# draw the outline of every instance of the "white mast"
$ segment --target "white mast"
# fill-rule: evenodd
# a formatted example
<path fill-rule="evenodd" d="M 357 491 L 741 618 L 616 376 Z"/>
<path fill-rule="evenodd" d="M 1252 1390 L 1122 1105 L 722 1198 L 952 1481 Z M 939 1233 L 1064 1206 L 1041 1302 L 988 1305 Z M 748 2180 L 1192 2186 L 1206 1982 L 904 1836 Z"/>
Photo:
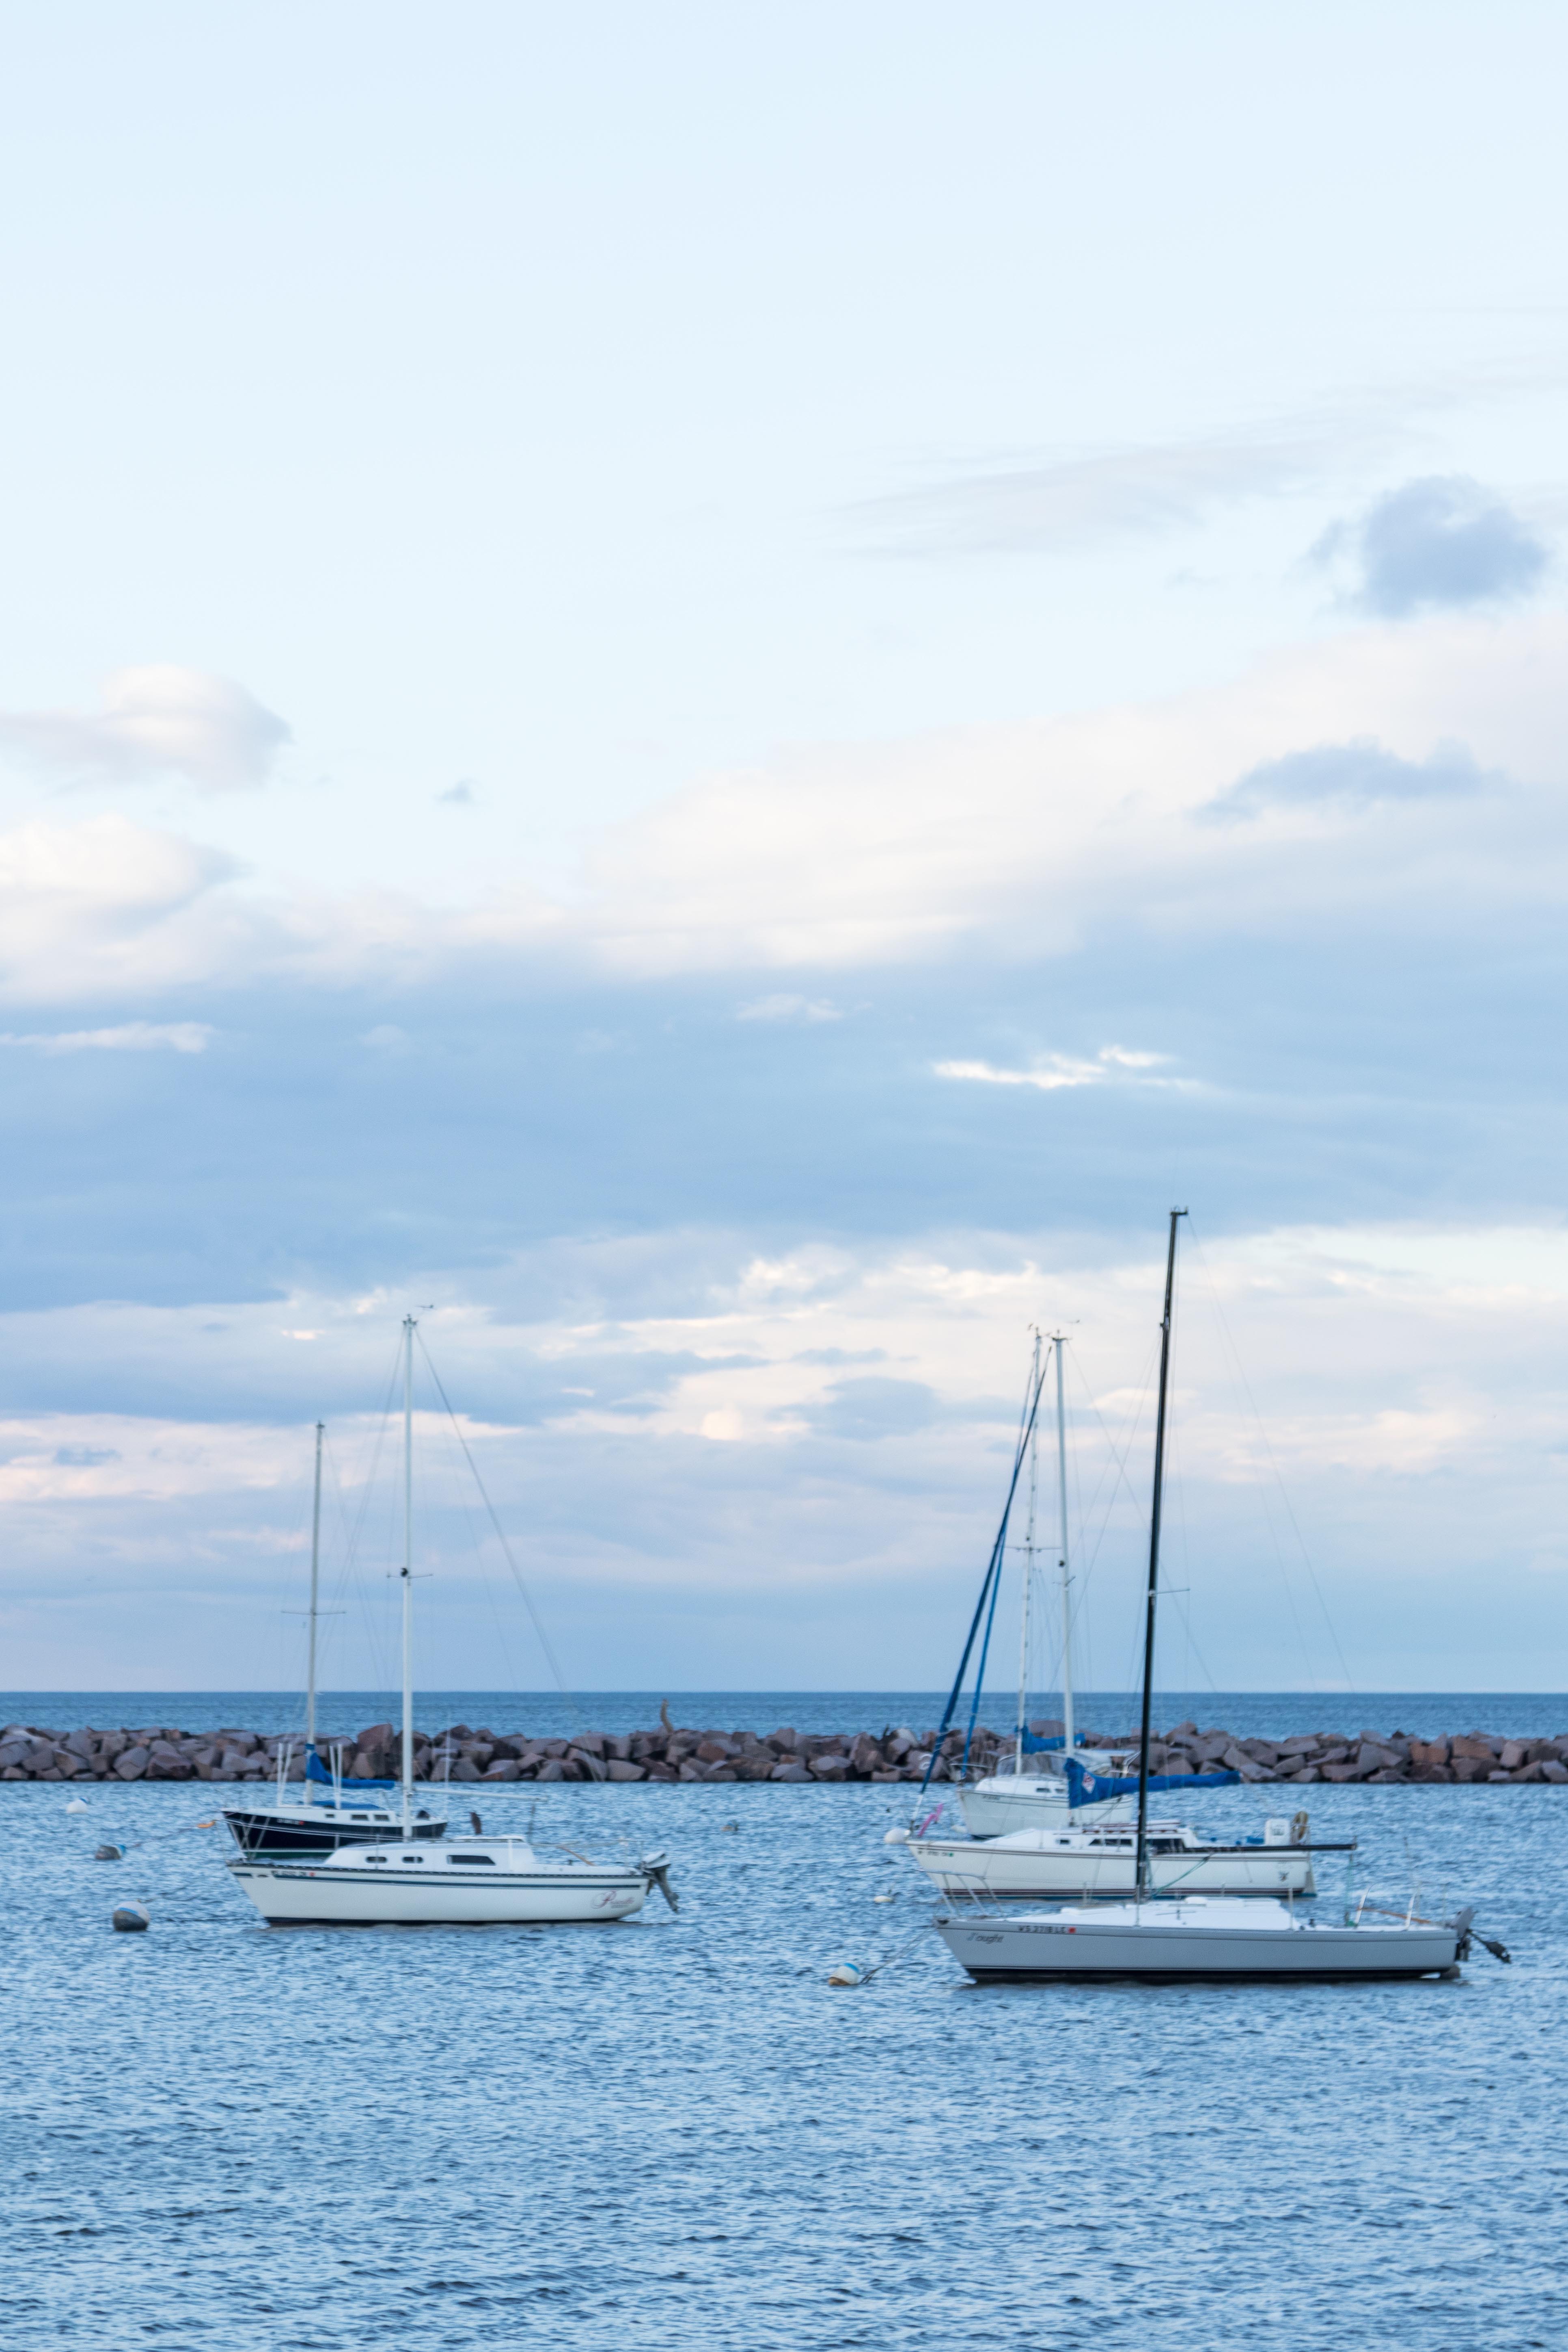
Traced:
<path fill-rule="evenodd" d="M 315 1462 L 308 1650 L 308 1676 L 306 1738 L 308 1747 L 314 1747 L 316 1733 L 317 1631 L 319 1611 L 319 1569 L 322 1454 L 324 1423 L 317 1422 L 315 1436 Z"/>
<path fill-rule="evenodd" d="M 1029 1394 L 1036 1407 L 1030 1439 L 1028 1516 L 1024 1557 L 1020 1629 L 1019 1674 L 1014 1773 L 1022 1774 L 1027 1697 L 1029 1601 L 1035 1556 L 1036 1511 L 1037 1479 L 1037 1401 L 1040 1383 L 1041 1335 L 1037 1328 L 1035 1334 Z"/>
<path fill-rule="evenodd" d="M 413 1349 L 416 1323 L 412 1315 L 405 1318 L 405 1559 L 401 1573 L 403 1589 L 402 1632 L 403 1689 L 402 1736 L 402 1794 L 403 1836 L 405 1842 L 412 1837 L 413 1697 L 412 1693 L 412 1485 Z"/>
<path fill-rule="evenodd" d="M 1071 1616 L 1063 1360 L 1063 1335 L 1052 1335 L 1056 1351 L 1058 1454 L 1059 1543 L 1059 1571 L 1062 1630 L 1062 1664 L 1064 1751 L 1070 1754 L 1075 1743 L 1071 1656 Z"/>

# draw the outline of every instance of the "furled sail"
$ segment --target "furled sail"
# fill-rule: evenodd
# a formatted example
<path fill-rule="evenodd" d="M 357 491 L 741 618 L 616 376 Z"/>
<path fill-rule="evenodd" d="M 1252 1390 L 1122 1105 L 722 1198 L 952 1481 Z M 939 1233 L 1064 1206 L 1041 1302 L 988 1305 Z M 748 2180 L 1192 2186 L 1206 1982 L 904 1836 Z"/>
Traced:
<path fill-rule="evenodd" d="M 322 1761 L 317 1750 L 311 1747 L 307 1752 L 305 1776 L 308 1780 L 341 1788 L 349 1791 L 374 1790 L 384 1790 L 395 1788 L 398 1785 L 395 1780 L 345 1777 L 338 1780 Z"/>
<path fill-rule="evenodd" d="M 1115 1777 L 1089 1772 L 1073 1754 L 1064 1758 L 1064 1769 L 1069 1788 L 1069 1809 L 1122 1795 L 1138 1795 L 1139 1777 Z M 1215 1773 L 1148 1775 L 1147 1787 L 1150 1791 L 1163 1791 L 1185 1789 L 1213 1789 L 1239 1783 L 1240 1776 L 1236 1770 L 1226 1770 Z"/>

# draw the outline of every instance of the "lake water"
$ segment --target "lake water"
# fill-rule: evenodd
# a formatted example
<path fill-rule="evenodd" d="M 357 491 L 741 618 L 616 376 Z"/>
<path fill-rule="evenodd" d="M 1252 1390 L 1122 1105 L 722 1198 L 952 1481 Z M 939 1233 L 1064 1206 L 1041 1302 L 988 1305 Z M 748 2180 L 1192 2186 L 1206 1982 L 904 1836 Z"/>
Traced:
<path fill-rule="evenodd" d="M 1428 1906 L 1466 1898 L 1516 1953 L 1510 1969 L 1479 1952 L 1460 1982 L 1406 1986 L 970 1989 L 929 1926 L 931 1904 L 908 1859 L 881 1841 L 908 1793 L 867 1786 L 516 1787 L 482 1792 L 488 1827 L 536 1825 L 540 1839 L 671 1849 L 682 1909 L 599 1930 L 267 1929 L 226 1875 L 225 1832 L 195 1827 L 224 1792 L 179 1785 L 87 1788 L 88 1817 L 68 1817 L 63 1786 L 0 1788 L 6 2186 L 0 2343 L 11 2347 L 215 2347 L 215 2352 L 460 2352 L 526 2343 L 630 2352 L 905 2352 L 905 2347 L 1186 2352 L 1279 2344 L 1292 2352 L 1514 2352 L 1564 2341 L 1562 2117 L 1568 2105 L 1568 1790 L 1544 1786 L 1312 1789 L 1314 1827 L 1363 1839 L 1358 1882 L 1402 1891 L 1417 1870 Z M 1252 1829 L 1279 1798 L 1234 1788 L 1194 1809 L 1217 1829 Z M 863 1990 L 830 1990 L 832 1962 L 892 1960 Z M 151 1934 L 113 1935 L 110 1907 L 134 1896 L 152 1908 Z M 115 1865 L 89 1859 L 106 1833 L 145 1840 Z"/>
<path fill-rule="evenodd" d="M 418 1728 L 436 1731 L 460 1721 L 499 1731 L 523 1728 L 540 1737 L 568 1737 L 579 1727 L 616 1734 L 658 1725 L 662 1699 L 677 1725 L 766 1733 L 785 1724 L 807 1733 L 871 1730 L 906 1723 L 917 1730 L 939 1722 L 947 1692 L 584 1692 L 573 1696 L 510 1691 L 418 1692 L 415 1716 Z M 1283 1737 L 1326 1729 L 1442 1735 L 1481 1728 L 1530 1737 L 1551 1737 L 1568 1728 L 1568 1697 L 1553 1694 L 1201 1693 L 1173 1691 L 1155 1695 L 1155 1727 L 1166 1728 L 1186 1717 L 1240 1734 Z M 299 1692 L 99 1692 L 0 1693 L 0 1722 L 31 1722 L 51 1729 L 160 1726 L 196 1732 L 229 1727 L 280 1732 L 302 1728 L 305 1706 Z M 395 1692 L 327 1692 L 318 1699 L 318 1728 L 322 1738 L 343 1738 L 379 1721 L 401 1719 L 401 1696 Z M 1137 1724 L 1141 1701 L 1136 1694 L 1086 1693 L 1077 1700 L 1078 1727 L 1120 1733 Z M 978 1718 L 994 1727 L 1011 1728 L 1014 1705 L 1005 1693 L 987 1693 Z M 1033 1715 L 1059 1715 L 1060 1699 L 1047 1694 L 1031 1699 Z M 968 1720 L 967 1696 L 956 1720 Z"/>

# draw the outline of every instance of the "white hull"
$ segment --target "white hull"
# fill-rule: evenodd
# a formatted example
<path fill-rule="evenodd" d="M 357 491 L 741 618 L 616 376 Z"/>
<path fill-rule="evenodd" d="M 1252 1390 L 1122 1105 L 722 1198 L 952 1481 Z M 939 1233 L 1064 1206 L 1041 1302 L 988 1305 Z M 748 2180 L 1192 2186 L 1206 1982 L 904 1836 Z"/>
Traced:
<path fill-rule="evenodd" d="M 226 1864 L 237 1885 L 271 1924 L 531 1925 L 604 1923 L 639 1912 L 662 1867 L 662 1858 L 630 1866 L 541 1859 L 522 1840 L 465 1840 L 430 1846 L 417 1856 L 402 1843 L 377 1848 L 349 1848 L 314 1862 L 279 1862 L 247 1856 Z"/>
<path fill-rule="evenodd" d="M 1029 1827 L 1080 1825 L 1125 1816 L 1126 1800 L 1117 1798 L 1069 1810 L 1068 1784 L 1064 1776 L 1044 1773 L 994 1775 L 961 1790 L 959 1801 L 967 1828 L 974 1838 L 992 1838 Z"/>
<path fill-rule="evenodd" d="M 961 1898 L 1131 1897 L 1135 1885 L 1135 1848 L 1108 1852 L 1079 1842 L 1070 1832 L 1025 1832 L 999 1841 L 910 1840 L 906 1850 L 944 1895 Z M 1300 1847 L 1268 1845 L 1238 1849 L 1211 1848 L 1150 1854 L 1150 1881 L 1156 1895 L 1310 1895 L 1315 1891 L 1310 1854 Z"/>
<path fill-rule="evenodd" d="M 1458 1927 L 1417 1924 L 1333 1926 L 1294 1920 L 1284 1906 L 1199 1901 L 1106 1906 L 1005 1917 L 938 1920 L 938 1933 L 973 1979 L 984 1980 L 1249 1979 L 1377 1979 L 1441 1974 L 1457 1967 L 1464 1937 Z"/>

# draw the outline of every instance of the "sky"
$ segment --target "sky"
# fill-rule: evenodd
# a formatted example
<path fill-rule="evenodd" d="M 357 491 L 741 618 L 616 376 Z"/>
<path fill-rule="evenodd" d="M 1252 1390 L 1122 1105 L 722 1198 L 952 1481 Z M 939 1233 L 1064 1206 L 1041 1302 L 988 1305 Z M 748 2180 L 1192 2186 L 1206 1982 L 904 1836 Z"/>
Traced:
<path fill-rule="evenodd" d="M 1567 160 L 1557 119 L 1568 24 L 1548 5 L 369 5 L 112 7 L 0 8 L 0 269 L 12 361 L 0 385 L 0 1063 L 5 1139 L 0 1247 L 0 1621 L 12 1688 L 285 1688 L 300 1676 L 314 1422 L 328 1424 L 326 1682 L 369 1689 L 394 1676 L 395 1432 L 383 1428 L 403 1316 L 411 1310 L 563 1676 L 576 1687 L 919 1689 L 948 1679 L 1005 1499 L 1034 1328 L 1061 1332 L 1079 1678 L 1124 1687 L 1133 1674 L 1166 1213 L 1183 1206 L 1163 1679 L 1180 1688 L 1554 1689 L 1568 1665 L 1568 1244 L 1563 1020 L 1568 832 Z M 418 1675 L 434 1688 L 542 1687 L 548 1664 L 422 1354 L 417 1424 Z M 1055 1540 L 1053 1385 L 1037 1541 Z M 1031 1679 L 1053 1685 L 1058 1657 L 1038 1611 Z M 1016 1671 L 1016 1570 L 997 1650 Z"/>

